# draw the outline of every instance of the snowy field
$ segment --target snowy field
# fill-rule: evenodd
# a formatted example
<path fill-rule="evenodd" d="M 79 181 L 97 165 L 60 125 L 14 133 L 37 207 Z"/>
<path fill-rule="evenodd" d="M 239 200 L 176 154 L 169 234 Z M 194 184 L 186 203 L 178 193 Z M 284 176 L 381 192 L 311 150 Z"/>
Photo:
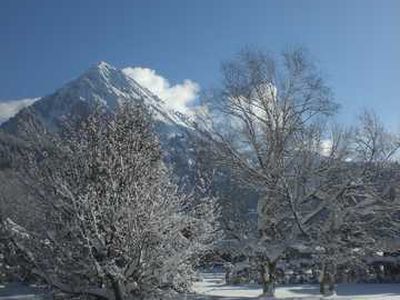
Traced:
<path fill-rule="evenodd" d="M 49 295 L 43 290 L 36 288 L 32 286 L 16 283 L 12 283 L 7 285 L 0 284 L 0 300 L 12 300 L 16 299 L 33 300 L 41 300 L 50 299 Z"/>
<path fill-rule="evenodd" d="M 388 300 L 400 300 L 400 284 L 346 284 L 338 285 L 336 296 L 324 298 L 319 295 L 319 287 L 316 285 L 302 285 L 289 285 L 277 288 L 276 299 L 283 299 L 292 300 L 299 299 L 303 300 L 308 299 L 312 300 L 323 299 L 345 299 L 350 300 L 354 299 L 359 300 L 365 299 Z M 196 295 L 190 295 L 179 297 L 180 300 L 235 300 L 260 299 L 261 289 L 256 287 L 236 286 L 228 286 L 224 284 L 224 274 L 218 273 L 202 273 L 203 281 L 195 283 L 194 288 Z M 50 295 L 41 290 L 35 288 L 17 284 L 6 286 L 0 285 L 0 300 L 14 300 L 18 299 L 31 300 L 40 300 L 53 299 Z"/>
<path fill-rule="evenodd" d="M 337 288 L 337 295 L 330 297 L 321 297 L 319 294 L 319 289 L 318 285 L 302 285 L 290 285 L 278 287 L 276 293 L 276 298 L 281 299 L 349 299 L 367 299 L 400 300 L 400 284 L 339 284 Z M 228 300 L 251 299 L 257 299 L 262 292 L 261 288 L 241 286 L 228 286 L 224 284 L 224 275 L 220 273 L 202 273 L 203 281 L 195 283 L 194 289 L 197 294 L 204 296 L 198 299 L 213 299 Z"/>

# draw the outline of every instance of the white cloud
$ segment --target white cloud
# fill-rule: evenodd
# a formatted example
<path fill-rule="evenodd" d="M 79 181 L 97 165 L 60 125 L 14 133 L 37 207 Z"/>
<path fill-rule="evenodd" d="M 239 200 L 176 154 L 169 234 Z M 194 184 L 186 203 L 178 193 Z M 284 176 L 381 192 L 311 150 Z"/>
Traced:
<path fill-rule="evenodd" d="M 321 141 L 320 146 L 320 151 L 321 155 L 325 156 L 329 156 L 333 153 L 332 152 L 333 143 L 331 139 L 325 139 Z"/>
<path fill-rule="evenodd" d="M 12 117 L 23 108 L 28 106 L 30 105 L 39 99 L 40 98 L 35 98 L 33 99 L 27 99 L 15 100 L 0 102 L 0 124 Z"/>
<path fill-rule="evenodd" d="M 137 67 L 133 68 L 129 67 L 122 70 L 123 72 L 135 80 L 141 85 L 145 87 L 166 102 L 166 104 L 172 109 L 184 113 L 190 113 L 193 102 L 197 97 L 200 90 L 200 88 L 198 84 L 186 78 L 181 84 L 171 85 L 167 79 L 156 73 L 156 71 L 148 68 Z"/>

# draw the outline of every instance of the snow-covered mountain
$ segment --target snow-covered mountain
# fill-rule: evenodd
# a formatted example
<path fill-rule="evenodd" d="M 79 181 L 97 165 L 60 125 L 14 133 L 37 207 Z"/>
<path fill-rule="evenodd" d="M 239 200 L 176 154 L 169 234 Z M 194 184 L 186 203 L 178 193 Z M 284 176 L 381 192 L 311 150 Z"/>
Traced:
<path fill-rule="evenodd" d="M 168 107 L 165 102 L 153 94 L 147 89 L 139 85 L 132 77 L 128 76 L 122 71 L 104 62 L 100 62 L 87 71 L 76 79 L 68 83 L 53 94 L 43 97 L 32 105 L 23 109 L 12 118 L 0 126 L 7 131 L 15 131 L 15 126 L 28 112 L 35 115 L 46 127 L 51 128 L 57 125 L 65 119 L 72 118 L 89 110 L 98 105 L 101 105 L 112 110 L 122 101 L 126 100 L 133 101 L 144 101 L 156 120 L 170 126 L 183 126 L 179 114 Z"/>
<path fill-rule="evenodd" d="M 165 160 L 172 169 L 179 184 L 183 184 L 189 189 L 194 186 L 195 182 L 194 162 L 197 154 L 188 137 L 192 130 L 185 125 L 183 114 L 175 111 L 161 99 L 142 86 L 125 72 L 114 67 L 104 62 L 100 62 L 78 77 L 51 94 L 41 98 L 29 106 L 22 109 L 12 118 L 0 125 L 0 170 L 12 168 L 21 162 L 14 156 L 22 156 L 28 151 L 40 149 L 47 146 L 38 141 L 35 136 L 31 137 L 30 133 L 26 134 L 25 129 L 35 128 L 47 130 L 57 130 L 63 121 L 73 118 L 79 118 L 86 115 L 92 109 L 100 104 L 108 109 L 114 110 L 121 101 L 144 101 L 145 106 L 151 111 L 155 121 L 155 127 L 164 155 Z M 237 192 L 237 188 L 231 181 L 229 176 L 225 174 L 213 180 L 218 189 L 219 193 L 229 194 L 229 199 L 240 198 L 241 194 Z"/>
<path fill-rule="evenodd" d="M 91 110 L 100 105 L 110 110 L 115 109 L 121 101 L 143 101 L 147 109 L 151 112 L 155 122 L 155 128 L 165 154 L 165 160 L 173 165 L 174 171 L 178 173 L 178 177 L 184 176 L 190 164 L 190 147 L 188 147 L 186 138 L 188 130 L 183 121 L 183 117 L 180 113 L 173 110 L 161 99 L 139 84 L 122 70 L 116 68 L 104 62 L 101 62 L 89 69 L 83 74 L 51 94 L 43 97 L 29 106 L 22 109 L 12 118 L 0 125 L 0 151 L 2 155 L 0 164 L 9 165 L 5 158 L 12 152 L 33 143 L 26 134 L 26 128 L 37 128 L 51 131 L 56 130 L 65 120 L 69 120 L 87 115 Z M 30 140 L 28 144 L 25 140 Z"/>

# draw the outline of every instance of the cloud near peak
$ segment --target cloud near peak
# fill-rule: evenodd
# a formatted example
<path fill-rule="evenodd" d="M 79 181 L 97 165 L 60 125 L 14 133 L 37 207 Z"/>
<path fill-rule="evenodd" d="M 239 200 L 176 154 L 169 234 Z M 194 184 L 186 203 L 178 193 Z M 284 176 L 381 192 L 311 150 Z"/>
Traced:
<path fill-rule="evenodd" d="M 40 98 L 35 98 L 33 99 L 29 99 L 13 100 L 1 101 L 0 104 L 0 124 L 6 121 L 10 118 L 14 116 L 16 114 L 22 109 L 32 104 Z"/>
<path fill-rule="evenodd" d="M 171 85 L 167 79 L 156 73 L 156 71 L 148 68 L 138 67 L 129 67 L 122 70 L 123 72 L 135 80 L 141 85 L 146 88 L 159 97 L 173 110 L 183 113 L 190 113 L 194 100 L 197 99 L 200 88 L 198 84 L 186 78 L 182 83 Z"/>

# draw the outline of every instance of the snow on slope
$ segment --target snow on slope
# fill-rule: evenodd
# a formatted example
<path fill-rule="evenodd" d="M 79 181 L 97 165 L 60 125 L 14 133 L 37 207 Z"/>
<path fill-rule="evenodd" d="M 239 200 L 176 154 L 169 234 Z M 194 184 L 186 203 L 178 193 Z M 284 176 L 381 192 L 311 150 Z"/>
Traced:
<path fill-rule="evenodd" d="M 76 80 L 68 84 L 59 91 L 61 98 L 64 98 L 74 92 L 82 101 L 90 103 L 100 103 L 112 109 L 116 107 L 121 101 L 128 100 L 134 100 L 143 99 L 145 103 L 154 114 L 155 118 L 167 123 L 181 123 L 178 113 L 170 109 L 165 102 L 141 85 L 130 76 L 126 75 L 123 71 L 116 68 L 105 62 L 101 62 L 91 68 Z"/>
<path fill-rule="evenodd" d="M 339 284 L 337 288 L 337 295 L 330 297 L 323 297 L 319 295 L 319 289 L 318 285 L 302 284 L 304 285 L 289 285 L 278 287 L 276 291 L 276 299 L 308 299 L 312 300 L 321 299 L 360 300 L 365 299 L 388 300 L 400 300 L 400 285 L 396 284 Z M 262 289 L 258 287 L 242 286 L 229 286 L 224 284 L 224 274 L 218 273 L 202 273 L 203 281 L 194 283 L 194 292 L 199 295 L 203 295 L 205 298 L 214 299 L 213 297 L 218 297 L 219 300 L 260 299 L 259 296 L 262 292 Z"/>

